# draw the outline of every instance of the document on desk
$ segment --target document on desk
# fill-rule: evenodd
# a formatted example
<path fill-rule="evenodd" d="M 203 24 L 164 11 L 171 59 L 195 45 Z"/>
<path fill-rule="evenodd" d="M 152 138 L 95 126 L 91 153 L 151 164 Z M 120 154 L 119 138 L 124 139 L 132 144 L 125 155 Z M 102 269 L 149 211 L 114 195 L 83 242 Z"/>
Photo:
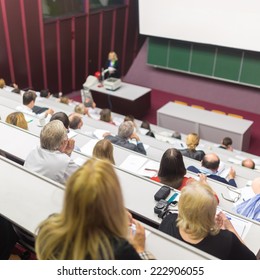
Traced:
<path fill-rule="evenodd" d="M 135 173 L 144 165 L 147 160 L 147 158 L 139 156 L 133 155 L 129 155 L 123 162 L 119 167 L 125 170 Z"/>
<path fill-rule="evenodd" d="M 93 133 L 93 134 L 96 138 L 100 140 L 104 138 L 104 136 L 102 136 L 106 133 L 110 133 L 110 132 L 106 130 L 96 129 Z"/>
<path fill-rule="evenodd" d="M 244 219 L 233 215 L 224 211 L 223 211 L 227 217 L 231 222 L 237 232 L 242 239 L 244 240 L 246 236 L 249 231 L 252 224 L 252 222 L 245 220 Z"/>
<path fill-rule="evenodd" d="M 230 171 L 230 168 L 226 167 L 224 163 L 222 162 L 221 161 L 219 165 L 218 172 L 215 174 L 221 177 L 226 179 Z"/>
<path fill-rule="evenodd" d="M 71 129 L 67 135 L 69 139 L 75 137 L 78 133 L 72 130 Z"/>
<path fill-rule="evenodd" d="M 159 170 L 160 162 L 157 162 L 152 160 L 148 160 L 138 171 L 137 173 L 142 176 L 143 176 L 150 178 L 156 176 Z"/>
<path fill-rule="evenodd" d="M 251 186 L 247 187 L 240 188 L 235 192 L 240 192 L 241 194 L 241 198 L 240 196 L 239 200 L 234 203 L 234 206 L 236 206 L 245 201 L 255 196 L 255 194 L 252 189 Z M 229 191 L 230 198 L 234 200 L 235 200 L 238 195 L 238 194 L 233 191 Z"/>
<path fill-rule="evenodd" d="M 80 148 L 81 152 L 89 156 L 92 156 L 92 153 L 94 148 L 96 144 L 99 140 L 97 139 L 92 139 L 89 141 L 84 145 Z"/>

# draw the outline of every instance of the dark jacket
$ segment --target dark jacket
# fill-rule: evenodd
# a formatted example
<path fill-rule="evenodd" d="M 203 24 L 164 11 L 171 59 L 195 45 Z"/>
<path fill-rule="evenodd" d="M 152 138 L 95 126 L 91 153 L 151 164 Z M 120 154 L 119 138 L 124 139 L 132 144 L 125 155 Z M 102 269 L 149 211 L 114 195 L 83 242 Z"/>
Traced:
<path fill-rule="evenodd" d="M 146 155 L 146 152 L 142 143 L 140 141 L 137 145 L 130 143 L 129 142 L 127 139 L 119 137 L 117 134 L 117 136 L 113 136 L 109 135 L 105 137 L 107 139 L 112 143 L 120 146 L 133 151 Z"/>
<path fill-rule="evenodd" d="M 228 184 L 234 187 L 237 187 L 236 183 L 234 179 L 231 179 L 228 181 L 224 178 L 214 174 L 210 174 L 212 175 L 208 175 L 207 177 L 212 179 L 223 183 Z M 195 173 L 201 173 L 201 171 L 195 167 L 194 166 L 190 166 L 186 169 L 188 170 Z"/>
<path fill-rule="evenodd" d="M 204 151 L 200 150 L 196 150 L 184 149 L 185 150 L 181 150 L 179 151 L 183 154 L 182 155 L 196 160 L 201 161 L 205 155 Z"/>

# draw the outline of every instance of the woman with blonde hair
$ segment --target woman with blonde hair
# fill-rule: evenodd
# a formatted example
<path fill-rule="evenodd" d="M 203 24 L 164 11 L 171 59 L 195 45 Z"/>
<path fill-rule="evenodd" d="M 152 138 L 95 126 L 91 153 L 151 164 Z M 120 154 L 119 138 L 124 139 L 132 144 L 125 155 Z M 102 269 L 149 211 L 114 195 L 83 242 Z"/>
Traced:
<path fill-rule="evenodd" d="M 108 70 L 106 78 L 114 77 L 115 78 L 119 78 L 120 76 L 119 65 L 118 58 L 117 54 L 113 51 L 110 51 L 108 55 L 108 58 L 105 65 L 105 70 Z"/>
<path fill-rule="evenodd" d="M 191 133 L 187 135 L 186 140 L 187 149 L 181 150 L 182 155 L 196 160 L 201 161 L 205 155 L 204 151 L 200 150 L 196 150 L 196 149 L 199 144 L 200 139 L 197 133 Z"/>
<path fill-rule="evenodd" d="M 245 245 L 236 231 L 231 222 L 223 212 L 216 214 L 218 202 L 212 189 L 208 185 L 197 182 L 193 182 L 182 189 L 180 198 L 178 204 L 178 208 L 179 214 L 175 213 L 167 215 L 159 227 L 160 230 L 199 249 L 204 251 L 220 259 L 224 259 L 228 260 L 237 259 L 243 260 L 250 259 L 256 259 L 255 255 Z"/>
<path fill-rule="evenodd" d="M 141 224 L 134 220 L 137 229 L 135 235 L 128 239 L 129 225 L 129 220 L 128 215 L 123 203 L 123 198 L 118 178 L 111 164 L 107 161 L 92 158 L 76 171 L 67 181 L 63 206 L 61 213 L 53 215 L 40 224 L 38 235 L 36 239 L 36 248 L 37 258 L 41 260 L 83 260 L 90 259 L 94 260 L 103 259 L 140 259 L 140 255 L 144 253 L 145 234 L 144 229 Z"/>
<path fill-rule="evenodd" d="M 14 112 L 10 114 L 6 117 L 6 123 L 8 123 L 14 125 L 23 129 L 29 130 L 28 129 L 28 125 L 24 115 L 22 112 Z"/>
<path fill-rule="evenodd" d="M 112 163 L 113 164 L 115 164 L 113 153 L 113 147 L 112 143 L 108 140 L 106 139 L 102 139 L 97 142 L 93 150 L 93 157 L 95 157 L 101 159 L 106 159 Z"/>

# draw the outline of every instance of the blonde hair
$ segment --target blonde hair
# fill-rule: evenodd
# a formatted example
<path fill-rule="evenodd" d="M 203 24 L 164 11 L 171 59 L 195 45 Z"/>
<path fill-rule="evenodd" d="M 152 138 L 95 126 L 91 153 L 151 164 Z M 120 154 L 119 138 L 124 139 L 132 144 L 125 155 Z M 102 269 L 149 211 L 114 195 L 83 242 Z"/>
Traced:
<path fill-rule="evenodd" d="M 114 254 L 111 245 L 112 238 L 127 238 L 128 228 L 128 222 L 127 213 L 124 207 L 122 194 L 118 178 L 112 166 L 109 162 L 92 158 L 76 171 L 68 180 L 66 185 L 64 202 L 62 212 L 52 216 L 40 224 L 35 246 L 38 259 L 44 260 L 48 259 L 55 260 L 62 260 L 69 259 L 73 260 L 96 259 L 114 259 Z"/>
<path fill-rule="evenodd" d="M 85 110 L 86 108 L 84 104 L 83 103 L 79 103 L 81 104 L 76 105 L 74 109 L 74 112 L 78 113 L 82 115 L 86 114 L 85 113 Z"/>
<path fill-rule="evenodd" d="M 200 140 L 199 136 L 195 133 L 190 133 L 192 134 L 188 134 L 186 138 L 186 144 L 188 148 L 188 149 L 193 150 L 195 150 L 198 145 Z"/>
<path fill-rule="evenodd" d="M 65 97 L 61 97 L 60 99 L 60 103 L 69 104 L 69 98 Z"/>
<path fill-rule="evenodd" d="M 4 88 L 6 84 L 5 85 L 5 80 L 4 79 L 0 79 L 0 89 L 3 89 Z"/>
<path fill-rule="evenodd" d="M 109 51 L 108 58 L 109 60 L 116 61 L 118 60 L 117 54 L 113 51 L 111 51 L 110 53 Z"/>
<path fill-rule="evenodd" d="M 210 186 L 203 184 L 199 182 L 193 182 L 182 189 L 181 194 L 178 205 L 179 212 L 177 220 L 177 226 L 182 229 L 188 234 L 190 234 L 192 238 L 197 239 L 205 238 L 208 234 L 215 235 L 219 232 L 219 228 L 215 222 L 216 209 L 218 203 L 213 191 Z"/>
<path fill-rule="evenodd" d="M 24 115 L 22 112 L 14 112 L 10 114 L 6 117 L 6 123 L 8 123 L 14 125 L 23 129 L 29 130 L 28 129 L 28 125 Z"/>
<path fill-rule="evenodd" d="M 108 140 L 106 139 L 102 139 L 97 142 L 93 150 L 93 157 L 95 157 L 101 159 L 105 159 L 109 160 L 112 164 L 116 164 L 115 163 L 113 155 L 113 147 L 112 143 Z"/>

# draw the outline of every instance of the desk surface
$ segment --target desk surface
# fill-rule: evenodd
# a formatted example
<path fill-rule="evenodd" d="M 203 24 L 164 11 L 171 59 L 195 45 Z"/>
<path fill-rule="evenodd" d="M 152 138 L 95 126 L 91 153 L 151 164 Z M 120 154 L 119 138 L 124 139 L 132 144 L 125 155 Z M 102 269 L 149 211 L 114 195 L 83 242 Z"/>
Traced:
<path fill-rule="evenodd" d="M 151 89 L 149 88 L 144 87 L 127 83 L 123 82 L 122 82 L 121 86 L 117 90 L 113 91 L 105 89 L 103 86 L 101 88 L 99 83 L 91 87 L 90 90 L 99 92 L 113 96 L 125 99 L 131 101 L 133 101 L 139 98 L 145 94 L 151 91 Z"/>
<path fill-rule="evenodd" d="M 64 186 L 57 184 L 52 181 L 34 173 L 28 171 L 24 168 L 13 163 L 5 159 L 0 157 L 0 166 L 2 171 L 0 175 L 1 181 L 6 183 L 0 185 L 0 213 L 14 223 L 26 230 L 32 234 L 36 234 L 36 230 L 39 224 L 51 214 L 61 212 L 64 193 Z M 157 259 L 212 259 L 215 258 L 190 246 L 162 233 L 157 230 L 146 225 L 144 225 L 149 234 L 146 239 L 146 248 L 153 253 Z M 10 177 L 10 173 L 16 175 Z"/>
<path fill-rule="evenodd" d="M 213 112 L 207 110 L 203 110 L 195 108 L 188 106 L 184 106 L 173 102 L 169 102 L 158 110 L 158 114 L 164 114 L 176 117 L 181 119 L 190 121 L 198 123 L 228 131 L 232 131 L 241 134 L 245 133 L 248 129 L 253 123 L 253 121 L 242 119 L 232 117 L 225 115 L 217 114 Z"/>

